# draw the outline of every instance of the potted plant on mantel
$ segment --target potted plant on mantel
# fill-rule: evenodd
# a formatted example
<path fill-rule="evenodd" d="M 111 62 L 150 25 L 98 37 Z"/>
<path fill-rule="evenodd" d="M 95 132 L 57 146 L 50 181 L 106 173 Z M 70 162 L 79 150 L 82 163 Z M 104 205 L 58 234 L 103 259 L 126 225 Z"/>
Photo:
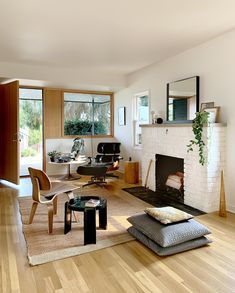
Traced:
<path fill-rule="evenodd" d="M 61 155 L 61 153 L 56 151 L 57 150 L 52 150 L 54 151 L 48 152 L 48 156 L 49 156 L 51 162 L 55 162 L 55 159 Z"/>
<path fill-rule="evenodd" d="M 198 145 L 199 151 L 199 162 L 202 166 L 205 165 L 206 160 L 205 157 L 204 151 L 205 143 L 202 138 L 203 130 L 203 126 L 207 125 L 208 123 L 208 119 L 209 113 L 204 111 L 202 111 L 196 113 L 196 117 L 193 121 L 192 128 L 195 138 L 189 141 L 191 142 L 187 145 L 188 148 L 187 152 L 193 151 L 193 146 Z"/>

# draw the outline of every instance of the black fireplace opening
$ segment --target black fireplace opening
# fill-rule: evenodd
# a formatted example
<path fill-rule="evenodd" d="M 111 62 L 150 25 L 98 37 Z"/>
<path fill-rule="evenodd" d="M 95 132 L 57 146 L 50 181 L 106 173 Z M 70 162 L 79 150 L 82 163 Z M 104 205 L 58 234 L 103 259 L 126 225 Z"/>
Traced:
<path fill-rule="evenodd" d="M 168 156 L 164 155 L 156 154 L 155 159 L 155 169 L 156 189 L 156 193 L 160 193 L 161 195 L 183 203 L 184 201 L 184 159 L 175 157 Z"/>
<path fill-rule="evenodd" d="M 143 186 L 132 187 L 122 189 L 142 200 L 156 207 L 162 207 L 171 206 L 177 209 L 179 209 L 195 216 L 205 214 L 204 212 L 184 204 L 184 159 L 180 158 L 156 154 L 155 171 L 156 185 L 156 189 L 157 190 L 153 191 Z"/>

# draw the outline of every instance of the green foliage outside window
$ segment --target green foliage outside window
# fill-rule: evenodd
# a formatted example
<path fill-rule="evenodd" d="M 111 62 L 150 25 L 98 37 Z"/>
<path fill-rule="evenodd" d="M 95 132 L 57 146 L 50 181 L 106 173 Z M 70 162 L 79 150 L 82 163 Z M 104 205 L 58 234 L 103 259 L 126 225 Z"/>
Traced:
<path fill-rule="evenodd" d="M 29 146 L 35 145 L 39 143 L 41 141 L 42 133 L 42 127 L 39 128 L 41 129 L 29 129 Z"/>
<path fill-rule="evenodd" d="M 29 130 L 29 146 L 35 145 L 39 143 L 40 143 L 42 136 L 42 103 L 41 101 L 31 100 L 20 100 L 20 128 L 24 128 L 22 129 L 28 128 Z M 35 153 L 27 148 L 24 153 L 27 154 L 33 155 Z M 23 155 L 26 156 L 28 155 Z"/>
<path fill-rule="evenodd" d="M 149 107 L 148 106 L 148 96 L 141 96 L 139 99 L 139 106 Z"/>
<path fill-rule="evenodd" d="M 29 147 L 30 148 L 27 148 L 21 151 L 21 157 L 25 157 L 36 156 L 37 155 L 37 151 L 36 150 Z"/>
<path fill-rule="evenodd" d="M 20 127 L 22 128 L 27 127 L 31 129 L 38 130 L 40 129 L 40 125 L 42 124 L 42 117 L 41 102 L 37 101 L 35 101 L 21 100 L 20 103 L 21 103 L 20 112 Z"/>
<path fill-rule="evenodd" d="M 64 135 L 74 136 L 85 135 L 90 135 L 91 133 L 87 131 L 90 130 L 92 125 L 93 135 L 109 135 L 111 132 L 111 110 L 110 112 L 111 99 L 110 95 L 95 94 L 85 93 L 74 93 L 64 92 Z"/>
<path fill-rule="evenodd" d="M 67 135 L 89 135 L 88 131 L 92 124 L 92 122 L 88 120 L 83 120 L 75 119 L 73 120 L 66 120 L 64 124 L 64 134 Z M 108 133 L 108 130 L 106 126 L 103 122 L 104 121 L 95 121 L 94 124 L 94 135 L 104 135 Z"/>

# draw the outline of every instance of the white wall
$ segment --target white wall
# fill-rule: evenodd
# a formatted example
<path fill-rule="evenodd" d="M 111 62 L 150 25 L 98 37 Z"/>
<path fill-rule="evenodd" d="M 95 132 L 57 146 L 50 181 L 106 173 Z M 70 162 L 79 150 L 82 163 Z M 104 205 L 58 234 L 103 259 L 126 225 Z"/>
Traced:
<path fill-rule="evenodd" d="M 115 133 L 116 139 L 120 141 L 126 158 L 132 155 L 133 159 L 141 161 L 141 152 L 133 148 L 132 99 L 134 94 L 146 90 L 150 90 L 151 98 L 151 110 L 157 112 L 162 111 L 166 114 L 166 84 L 169 82 L 197 75 L 200 75 L 200 102 L 207 102 L 214 101 L 216 106 L 221 106 L 221 122 L 227 122 L 227 149 L 226 153 L 227 159 L 226 164 L 225 177 L 227 204 L 229 210 L 235 211 L 235 183 L 233 174 L 235 169 L 235 153 L 233 149 L 235 142 L 235 51 L 235 31 L 232 31 L 217 38 L 157 64 L 155 64 L 131 74 L 128 78 L 128 87 L 120 91 L 115 94 L 115 109 L 121 106 L 125 106 L 127 111 L 127 126 L 118 126 L 116 119 L 115 122 Z"/>

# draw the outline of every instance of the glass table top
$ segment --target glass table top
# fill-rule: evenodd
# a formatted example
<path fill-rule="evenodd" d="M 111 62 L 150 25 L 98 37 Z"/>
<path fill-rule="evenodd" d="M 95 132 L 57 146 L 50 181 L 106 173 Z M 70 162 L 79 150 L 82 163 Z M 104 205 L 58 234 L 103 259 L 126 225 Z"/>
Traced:
<path fill-rule="evenodd" d="M 105 206 L 107 202 L 106 199 L 105 199 L 101 197 L 95 196 L 90 195 L 92 196 L 78 196 L 70 200 L 68 204 L 69 208 L 73 210 L 81 210 L 81 211 L 85 209 L 86 208 L 92 208 L 90 207 L 86 207 L 85 204 L 86 206 L 87 201 L 91 199 L 100 200 L 100 203 L 94 208 L 101 208 Z"/>

